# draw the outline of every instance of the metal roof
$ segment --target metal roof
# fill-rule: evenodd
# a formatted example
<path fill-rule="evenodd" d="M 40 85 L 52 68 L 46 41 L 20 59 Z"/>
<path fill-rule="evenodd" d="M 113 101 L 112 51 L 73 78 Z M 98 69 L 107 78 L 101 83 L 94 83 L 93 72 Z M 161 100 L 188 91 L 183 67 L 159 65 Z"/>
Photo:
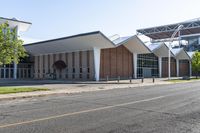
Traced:
<path fill-rule="evenodd" d="M 171 50 L 173 54 L 174 54 L 176 59 L 187 60 L 191 60 L 191 58 L 186 51 L 182 48 L 175 48 L 171 49 Z"/>
<path fill-rule="evenodd" d="M 183 25 L 184 27 L 180 30 L 180 34 L 183 35 L 197 34 L 200 33 L 200 19 L 196 19 L 194 20 L 186 21 L 178 23 L 166 25 L 153 27 L 141 29 L 138 29 L 137 32 L 138 34 L 142 34 L 147 36 L 151 38 L 152 39 L 156 40 L 157 39 L 163 39 L 170 38 L 173 33 L 178 27 L 179 25 Z"/>
<path fill-rule="evenodd" d="M 161 57 L 168 57 L 168 53 L 169 49 L 167 45 L 165 43 L 161 42 L 159 43 L 146 43 L 147 46 L 156 56 Z M 171 51 L 171 57 L 174 57 L 174 55 Z"/>

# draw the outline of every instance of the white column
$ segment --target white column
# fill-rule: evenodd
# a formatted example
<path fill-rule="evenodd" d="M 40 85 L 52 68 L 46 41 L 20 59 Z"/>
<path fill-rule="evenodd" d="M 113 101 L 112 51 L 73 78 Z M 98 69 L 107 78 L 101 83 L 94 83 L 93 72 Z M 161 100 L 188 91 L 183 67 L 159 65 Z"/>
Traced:
<path fill-rule="evenodd" d="M 162 57 L 160 57 L 158 58 L 159 68 L 159 77 L 162 78 Z"/>
<path fill-rule="evenodd" d="M 189 75 L 191 78 L 192 74 L 192 64 L 190 60 L 189 62 Z"/>
<path fill-rule="evenodd" d="M 179 77 L 179 59 L 176 59 L 176 67 L 177 77 Z"/>
<path fill-rule="evenodd" d="M 18 63 L 14 62 L 14 66 L 13 70 L 14 68 L 13 73 L 13 78 L 16 79 L 17 79 L 17 64 Z M 16 28 L 16 40 L 18 36 L 18 25 Z"/>
<path fill-rule="evenodd" d="M 136 80 L 137 76 L 137 53 L 133 53 L 133 65 L 134 63 L 133 67 L 135 68 L 133 68 L 134 72 L 134 77 Z"/>
<path fill-rule="evenodd" d="M 95 76 L 95 80 L 98 81 L 99 81 L 100 75 L 100 54 L 101 50 L 98 48 L 93 48 L 94 54 L 94 66 Z"/>

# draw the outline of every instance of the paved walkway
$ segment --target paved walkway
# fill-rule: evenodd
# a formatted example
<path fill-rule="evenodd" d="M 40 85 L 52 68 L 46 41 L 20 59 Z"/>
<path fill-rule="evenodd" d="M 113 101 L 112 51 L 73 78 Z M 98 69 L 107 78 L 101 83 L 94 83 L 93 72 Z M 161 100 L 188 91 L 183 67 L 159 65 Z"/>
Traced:
<path fill-rule="evenodd" d="M 67 81 L 43 80 L 28 80 L 24 81 L 16 80 L 11 81 L 5 80 L 1 80 L 0 82 L 0 86 L 9 86 L 28 87 L 37 87 L 48 88 L 51 90 L 49 91 L 45 91 L 29 92 L 10 94 L 0 94 L 0 100 L 4 100 L 15 99 L 24 98 L 37 97 L 49 95 L 69 94 L 79 93 L 86 92 L 97 91 L 113 89 L 120 88 L 131 88 L 136 87 L 153 85 L 166 84 L 170 84 L 170 82 L 166 82 L 165 80 L 167 80 L 163 78 L 161 79 L 155 79 L 155 82 L 153 83 L 152 79 L 144 79 L 144 81 L 142 84 L 141 79 L 132 80 L 131 84 L 130 81 L 131 80 L 122 80 L 118 83 L 117 81 L 99 82 L 92 81 L 90 82 L 71 82 Z"/>

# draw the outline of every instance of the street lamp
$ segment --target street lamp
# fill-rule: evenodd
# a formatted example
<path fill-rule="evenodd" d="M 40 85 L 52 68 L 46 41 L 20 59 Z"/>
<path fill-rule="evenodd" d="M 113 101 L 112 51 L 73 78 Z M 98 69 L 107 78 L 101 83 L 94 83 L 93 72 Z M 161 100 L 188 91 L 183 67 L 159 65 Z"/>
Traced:
<path fill-rule="evenodd" d="M 168 78 L 170 81 L 171 75 L 171 70 L 170 65 L 171 67 L 170 63 L 171 65 L 171 56 L 170 58 L 171 52 L 171 45 L 174 39 L 174 38 L 179 31 L 184 27 L 183 25 L 179 25 L 177 29 L 175 30 L 170 39 L 169 43 L 168 56 Z M 179 35 L 180 35 L 180 34 L 179 33 Z"/>

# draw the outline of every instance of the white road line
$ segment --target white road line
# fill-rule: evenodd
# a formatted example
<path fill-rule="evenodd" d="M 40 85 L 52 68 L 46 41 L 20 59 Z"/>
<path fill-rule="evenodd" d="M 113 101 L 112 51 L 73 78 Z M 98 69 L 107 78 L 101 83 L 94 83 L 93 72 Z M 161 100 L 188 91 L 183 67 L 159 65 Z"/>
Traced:
<path fill-rule="evenodd" d="M 47 117 L 42 118 L 38 119 L 31 120 L 27 121 L 20 122 L 8 124 L 0 125 L 0 129 L 2 128 L 6 128 L 16 126 L 27 124 L 29 124 L 42 121 L 54 119 L 59 118 L 75 115 L 86 113 L 93 112 L 97 111 L 104 110 L 116 107 L 124 106 L 132 104 L 134 104 L 142 102 L 146 102 L 159 99 L 169 96 L 171 95 L 164 95 L 166 96 L 161 96 L 147 99 L 136 101 L 129 102 L 120 104 L 113 105 L 102 107 L 86 110 L 70 113 L 67 113 L 59 115 L 58 115 Z"/>

